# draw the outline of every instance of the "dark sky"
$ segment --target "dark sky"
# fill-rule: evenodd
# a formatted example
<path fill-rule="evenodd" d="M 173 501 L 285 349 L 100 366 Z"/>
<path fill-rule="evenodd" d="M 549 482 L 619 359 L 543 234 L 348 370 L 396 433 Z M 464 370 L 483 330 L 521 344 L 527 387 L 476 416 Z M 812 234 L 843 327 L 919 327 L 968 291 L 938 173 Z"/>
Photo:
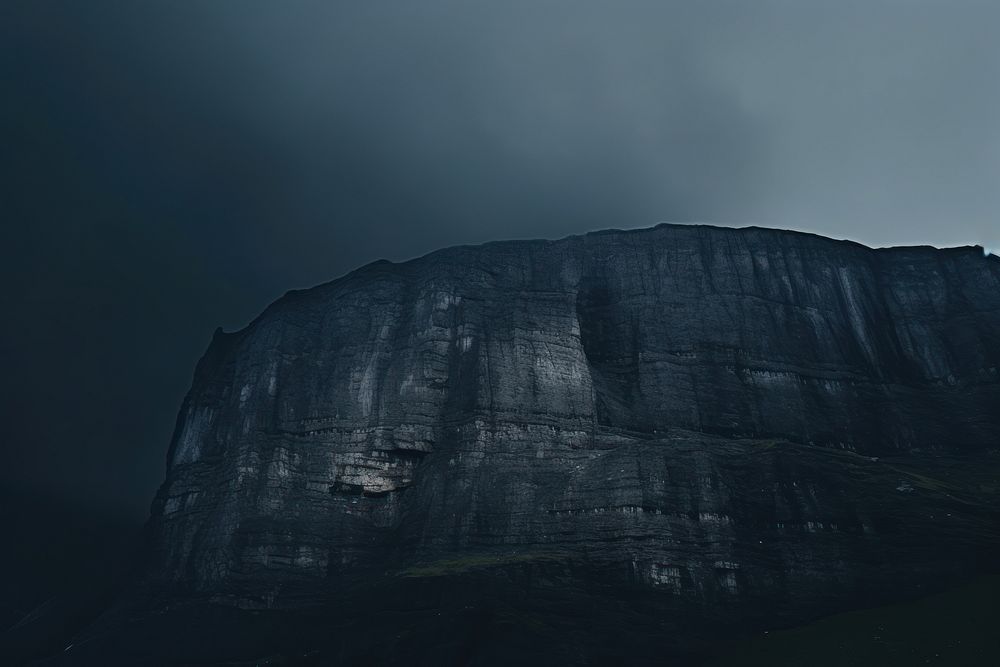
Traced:
<path fill-rule="evenodd" d="M 0 483 L 141 517 L 162 476 L 168 437 L 193 368 L 216 326 L 239 328 L 284 291 L 323 282 L 379 257 L 401 260 L 447 245 L 517 237 L 555 237 L 607 227 L 641 227 L 661 221 L 696 221 L 788 227 L 875 244 L 1000 245 L 1000 4 L 994 0 L 655 2 L 330 2 L 140 2 L 4 1 L 0 21 L 3 142 L 2 261 Z"/>

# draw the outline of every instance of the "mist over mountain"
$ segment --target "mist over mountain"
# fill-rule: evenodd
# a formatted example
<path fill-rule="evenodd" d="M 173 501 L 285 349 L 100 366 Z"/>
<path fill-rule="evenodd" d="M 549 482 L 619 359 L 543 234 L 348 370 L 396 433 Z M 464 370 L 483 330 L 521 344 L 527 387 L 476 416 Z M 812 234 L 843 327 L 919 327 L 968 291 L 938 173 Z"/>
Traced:
<path fill-rule="evenodd" d="M 427 660 L 529 654 L 543 646 L 570 663 L 631 637 L 635 659 L 662 650 L 694 659 L 717 627 L 751 635 L 773 618 L 795 625 L 762 664 L 835 662 L 907 665 L 946 654 L 953 663 L 995 664 L 981 619 L 998 617 L 982 604 L 996 579 L 973 578 L 992 557 L 995 424 L 993 299 L 1000 205 L 1000 4 L 987 0 L 681 0 L 331 3 L 314 1 L 9 0 L 0 7 L 3 149 L 0 326 L 0 508 L 7 548 L 0 550 L 0 662 L 16 664 L 69 651 L 64 661 L 182 662 L 297 660 L 371 661 L 411 653 Z M 938 596 L 799 626 L 813 615 L 920 595 L 947 586 Z M 710 226 L 771 228 L 727 233 Z"/>

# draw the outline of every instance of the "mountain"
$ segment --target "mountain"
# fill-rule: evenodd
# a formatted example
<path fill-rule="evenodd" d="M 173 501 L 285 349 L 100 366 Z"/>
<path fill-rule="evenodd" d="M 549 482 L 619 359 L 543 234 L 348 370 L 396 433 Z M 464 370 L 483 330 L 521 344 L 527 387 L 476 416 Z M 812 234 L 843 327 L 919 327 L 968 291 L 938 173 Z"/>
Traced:
<path fill-rule="evenodd" d="M 216 334 L 198 366 L 169 448 L 167 477 L 153 503 L 146 574 L 127 614 L 111 615 L 68 653 L 168 650 L 181 662 L 213 646 L 217 659 L 422 664 L 629 660 L 697 661 L 711 644 L 853 608 L 913 598 L 994 568 L 1000 545 L 1000 262 L 977 247 L 875 249 L 807 234 L 758 228 L 661 225 L 648 230 L 598 232 L 554 241 L 515 241 L 446 249 L 399 265 L 382 260 L 317 288 L 287 293 L 241 332 Z M 128 650 L 111 641 L 125 617 L 136 619 Z M 175 631 L 195 617 L 205 637 Z"/>

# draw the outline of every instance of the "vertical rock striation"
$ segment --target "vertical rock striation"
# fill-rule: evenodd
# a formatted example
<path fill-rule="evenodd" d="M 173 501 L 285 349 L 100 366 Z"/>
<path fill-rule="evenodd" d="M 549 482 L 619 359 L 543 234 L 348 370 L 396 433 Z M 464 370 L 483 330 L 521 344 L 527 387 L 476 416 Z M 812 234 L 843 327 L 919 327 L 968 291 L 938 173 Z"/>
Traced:
<path fill-rule="evenodd" d="M 998 554 L 996 462 L 1000 431 L 1000 261 L 977 248 L 871 248 L 806 234 L 754 228 L 663 225 L 646 230 L 601 232 L 554 241 L 517 241 L 446 249 L 406 263 L 375 262 L 331 283 L 284 296 L 241 332 L 217 333 L 198 367 L 169 449 L 167 478 L 153 504 L 151 586 L 253 606 L 282 606 L 330 595 L 358 577 L 446 577 L 493 570 L 547 573 L 545 581 L 600 580 L 647 592 L 674 610 L 694 611 L 710 625 L 728 617 L 790 622 L 821 611 L 850 606 L 866 595 L 891 595 L 983 565 Z"/>

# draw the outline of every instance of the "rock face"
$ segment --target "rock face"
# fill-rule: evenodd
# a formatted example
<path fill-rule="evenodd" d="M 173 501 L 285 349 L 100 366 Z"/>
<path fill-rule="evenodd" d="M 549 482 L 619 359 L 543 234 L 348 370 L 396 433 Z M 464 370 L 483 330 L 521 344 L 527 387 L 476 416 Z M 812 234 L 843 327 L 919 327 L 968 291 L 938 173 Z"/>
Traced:
<path fill-rule="evenodd" d="M 806 234 L 754 228 L 661 225 L 652 229 L 446 249 L 402 264 L 375 262 L 331 283 L 284 296 L 241 332 L 216 334 L 195 375 L 169 450 L 167 478 L 153 505 L 150 586 L 157 590 L 224 600 L 245 607 L 290 607 L 335 595 L 353 581 L 412 587 L 417 579 L 505 576 L 524 591 L 588 580 L 649 597 L 666 616 L 696 618 L 710 629 L 736 619 L 751 625 L 789 623 L 870 598 L 898 596 L 989 564 L 998 555 L 997 452 L 1000 441 L 1000 261 L 976 248 L 871 248 Z"/>

